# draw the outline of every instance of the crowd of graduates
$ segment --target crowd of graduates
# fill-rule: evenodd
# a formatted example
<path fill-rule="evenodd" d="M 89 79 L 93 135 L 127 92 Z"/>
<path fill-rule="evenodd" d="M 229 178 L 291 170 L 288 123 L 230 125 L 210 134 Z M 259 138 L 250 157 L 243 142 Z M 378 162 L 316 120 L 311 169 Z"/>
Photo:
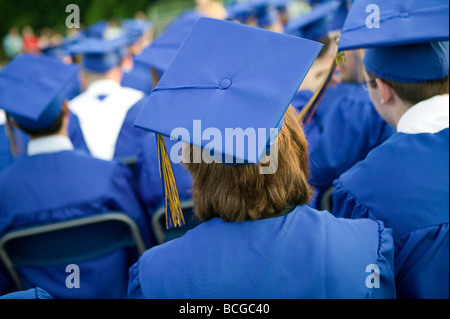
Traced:
<path fill-rule="evenodd" d="M 0 294 L 7 298 L 177 298 L 349 299 L 358 298 L 448 298 L 449 124 L 449 86 L 448 3 L 442 0 L 377 1 L 380 27 L 367 26 L 369 0 L 308 1 L 310 11 L 292 17 L 291 0 L 258 0 L 236 1 L 225 7 L 221 0 L 197 0 L 195 9 L 181 13 L 155 38 L 152 23 L 141 13 L 119 25 L 103 20 L 42 49 L 24 53 L 12 44 L 19 33 L 12 28 L 8 40 L 12 60 L 0 71 L 0 238 L 19 230 L 115 212 L 128 216 L 136 224 L 146 250 L 143 254 L 132 247 L 121 247 L 91 258 L 55 265 L 28 264 L 11 267 L 0 253 Z M 229 128 L 254 128 L 257 135 L 242 152 L 222 139 Z M 177 238 L 169 241 L 156 232 L 162 224 L 154 215 L 163 209 L 168 229 L 180 227 Z M 79 287 L 67 287 L 67 264 L 76 264 L 80 271 Z M 217 128 L 222 148 L 204 137 L 208 128 Z M 202 140 L 195 140 L 194 121 L 202 121 Z M 276 169 L 268 174 L 261 174 L 268 161 L 273 165 L 276 156 Z M 184 128 L 188 136 L 173 133 L 178 128 Z M 195 161 L 196 150 L 202 154 L 200 162 Z M 185 205 L 195 213 L 186 216 Z"/>

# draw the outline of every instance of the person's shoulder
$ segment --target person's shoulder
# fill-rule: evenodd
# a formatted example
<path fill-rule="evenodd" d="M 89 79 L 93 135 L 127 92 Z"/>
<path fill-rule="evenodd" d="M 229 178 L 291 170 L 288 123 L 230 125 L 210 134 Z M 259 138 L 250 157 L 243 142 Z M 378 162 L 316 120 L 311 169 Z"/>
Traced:
<path fill-rule="evenodd" d="M 367 218 L 355 219 L 339 218 L 327 211 L 320 211 L 306 205 L 302 205 L 295 208 L 293 212 L 303 227 L 307 227 L 313 229 L 314 227 L 324 229 L 330 234 L 346 234 L 348 230 L 353 229 L 352 234 L 364 237 L 366 232 L 371 232 L 374 234 L 384 231 L 384 226 L 383 222 L 373 219 Z"/>
<path fill-rule="evenodd" d="M 80 172 L 86 171 L 90 172 L 94 172 L 95 176 L 98 177 L 112 176 L 116 174 L 120 174 L 120 170 L 121 171 L 126 169 L 125 165 L 118 161 L 111 161 L 98 158 L 92 156 L 83 151 L 79 150 L 75 150 L 71 151 L 63 152 L 60 155 L 62 161 L 70 162 L 70 167 L 75 168 Z"/>
<path fill-rule="evenodd" d="M 146 94 L 142 91 L 130 87 L 120 86 L 120 90 L 119 88 L 115 93 L 117 95 L 126 96 L 126 97 L 131 99 L 134 101 L 133 106 L 137 103 L 141 103 L 146 102 L 142 100 L 146 97 Z"/>

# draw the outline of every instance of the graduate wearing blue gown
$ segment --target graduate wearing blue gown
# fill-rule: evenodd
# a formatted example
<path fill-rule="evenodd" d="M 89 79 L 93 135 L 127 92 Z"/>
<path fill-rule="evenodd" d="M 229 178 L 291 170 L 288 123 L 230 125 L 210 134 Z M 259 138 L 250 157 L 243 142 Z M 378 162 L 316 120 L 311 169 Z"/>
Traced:
<path fill-rule="evenodd" d="M 311 119 L 303 125 L 309 144 L 311 177 L 309 182 L 315 187 L 317 194 L 316 198 L 309 205 L 321 209 L 323 195 L 333 186 L 333 181 L 358 162 L 366 157 L 370 150 L 382 143 L 394 133 L 394 129 L 385 122 L 375 110 L 368 93 L 358 81 L 358 71 L 356 53 L 348 56 L 345 68 L 338 66 L 340 83 L 329 86 Z M 347 1 L 331 1 L 314 6 L 310 13 L 290 20 L 286 27 L 286 33 L 322 42 L 327 44 L 313 67 L 328 69 L 331 63 L 330 58 L 334 58 L 335 41 L 328 34 L 342 28 L 347 12 Z M 303 85 L 291 104 L 300 112 L 308 103 L 318 88 Z M 307 77 L 314 77 L 314 73 Z M 322 79 L 318 83 L 322 83 Z"/>
<path fill-rule="evenodd" d="M 449 290 L 449 113 L 448 80 L 449 69 L 448 20 L 449 4 L 441 1 L 411 1 L 402 8 L 393 6 L 391 1 L 383 1 L 378 4 L 391 9 L 394 18 L 381 17 L 381 28 L 372 31 L 369 38 L 367 29 L 355 27 L 366 25 L 361 15 L 370 1 L 356 1 L 350 12 L 348 25 L 341 34 L 341 50 L 367 47 L 363 64 L 367 71 L 365 75 L 375 107 L 398 131 L 384 143 L 370 152 L 366 159 L 341 176 L 335 183 L 336 188 L 333 196 L 334 208 L 332 213 L 339 217 L 356 218 L 366 217 L 380 219 L 393 231 L 395 250 L 395 272 L 398 298 L 449 298 Z M 409 93 L 402 98 L 397 95 L 398 83 L 409 88 Z M 403 20 L 404 11 L 416 13 Z M 407 32 L 396 32 L 403 27 Z M 428 83 L 428 88 L 422 83 Z"/>
<path fill-rule="evenodd" d="M 258 221 L 228 222 L 215 218 L 205 222 L 181 237 L 147 251 L 130 270 L 129 298 L 158 299 L 162 298 L 211 299 L 300 299 L 337 299 L 394 298 L 395 294 L 390 262 L 392 250 L 392 241 L 390 233 L 382 225 L 369 220 L 361 220 L 355 223 L 348 220 L 335 218 L 327 212 L 319 212 L 307 206 L 299 206 L 287 215 Z M 367 265 L 377 264 L 383 277 L 379 288 L 367 288 L 365 282 L 370 273 L 365 271 Z"/>
<path fill-rule="evenodd" d="M 69 52 L 82 54 L 82 71 L 88 83 L 87 90 L 70 101 L 70 110 L 78 116 L 82 131 L 91 154 L 95 157 L 107 160 L 113 160 L 118 136 L 128 111 L 137 103 L 145 97 L 144 93 L 135 89 L 127 87 L 122 87 L 120 83 L 123 72 L 122 67 L 126 60 L 130 58 L 128 46 L 130 39 L 134 37 L 134 33 L 125 33 L 117 38 L 111 40 L 87 38 L 69 47 Z"/>
<path fill-rule="evenodd" d="M 394 129 L 379 116 L 370 100 L 370 97 L 360 84 L 354 83 L 342 83 L 334 87 L 328 88 L 311 121 L 305 124 L 304 129 L 309 143 L 311 176 L 310 181 L 317 191 L 318 195 L 316 202 L 313 206 L 319 208 L 321 199 L 324 193 L 333 185 L 333 181 L 354 165 L 365 158 L 370 151 L 381 144 L 394 133 Z M 305 104 L 298 108 L 301 110 Z"/>
<path fill-rule="evenodd" d="M 1 170 L 13 161 L 14 157 L 11 152 L 9 139 L 6 130 L 6 118 L 4 114 L 4 111 L 0 110 L 0 170 Z M 89 151 L 80 126 L 78 117 L 74 113 L 70 112 L 69 126 L 68 130 L 71 141 L 75 148 L 89 153 Z M 64 94 L 69 100 L 81 92 L 79 76 L 75 76 L 71 81 L 69 85 L 64 89 Z M 15 135 L 16 143 L 19 148 L 19 154 L 23 154 L 29 138 L 24 132 L 15 129 Z"/>
<path fill-rule="evenodd" d="M 80 127 L 78 117 L 74 113 L 70 112 L 69 125 L 68 131 L 70 139 L 75 149 L 83 151 L 89 154 L 89 151 L 87 146 L 82 132 Z M 6 125 L 2 124 L 2 122 L 0 119 L 0 171 L 8 165 L 12 163 L 14 159 L 14 157 L 11 152 L 10 143 L 9 138 L 7 132 Z M 30 138 L 23 132 L 14 128 L 16 143 L 19 148 L 19 154 L 23 154 L 26 146 Z"/>
<path fill-rule="evenodd" d="M 193 176 L 193 197 L 195 214 L 204 222 L 181 237 L 148 250 L 130 270 L 128 298 L 395 298 L 392 236 L 381 222 L 367 219 L 355 220 L 338 219 L 327 212 L 320 212 L 306 205 L 312 192 L 307 182 L 308 166 L 307 143 L 293 110 L 289 104 L 321 48 L 319 43 L 225 21 L 201 18 L 191 32 L 136 120 L 135 126 L 166 136 L 177 136 L 185 144 L 182 149 L 183 163 Z M 246 145 L 220 144 L 229 128 L 256 129 L 257 137 Z M 175 205 L 171 205 L 171 214 L 167 216 L 174 225 L 180 224 Z M 276 136 L 265 135 L 271 128 L 282 129 Z M 192 125 L 195 120 L 201 121 L 201 133 Z M 195 161 L 195 151 L 203 151 L 201 161 Z M 263 166 L 262 159 L 269 157 L 270 166 Z M 258 140 L 263 151 L 259 153 L 254 144 Z M 200 141 L 195 139 L 196 135 L 204 136 Z M 277 155 L 277 170 L 273 165 Z"/>
<path fill-rule="evenodd" d="M 47 60 L 37 57 L 24 55 L 18 57 L 6 66 L 0 78 L 0 97 L 6 112 L 12 115 L 14 121 L 28 131 L 37 132 L 28 143 L 27 154 L 20 156 L 0 174 L 0 198 L 9 199 L 0 201 L 0 234 L 19 228 L 58 222 L 91 215 L 117 211 L 123 212 L 132 218 L 138 226 L 147 247 L 154 245 L 148 218 L 144 211 L 131 175 L 126 167 L 118 163 L 93 158 L 84 152 L 75 150 L 67 134 L 67 124 L 69 113 L 67 102 L 60 93 L 65 85 L 75 73 L 74 67 L 55 60 Z M 22 267 L 17 269 L 25 289 L 40 287 L 46 290 L 55 298 L 125 298 L 128 278 L 127 270 L 137 257 L 136 251 L 121 249 L 94 260 L 87 260 L 79 263 L 81 285 L 79 289 L 69 289 L 66 285 L 66 265 L 46 267 Z M 3 294 L 11 290 L 11 280 L 4 269 L 0 269 L 0 290 Z M 62 123 L 56 134 L 51 127 L 56 126 L 57 119 L 62 117 Z M 22 85 L 14 79 L 25 79 L 28 85 Z M 43 136 L 38 134 L 48 132 Z"/>
<path fill-rule="evenodd" d="M 145 20 L 133 19 L 127 19 L 122 22 L 122 28 L 127 32 L 136 34 L 135 36 L 130 38 L 130 53 L 132 54 L 133 66 L 131 70 L 127 70 L 123 74 L 121 85 L 124 87 L 130 87 L 141 91 L 146 94 L 150 94 L 153 87 L 152 78 L 149 68 L 145 65 L 136 60 L 136 56 L 140 54 L 143 48 L 147 46 L 147 41 L 150 40 L 148 34 L 151 34 L 153 27 L 151 23 Z"/>

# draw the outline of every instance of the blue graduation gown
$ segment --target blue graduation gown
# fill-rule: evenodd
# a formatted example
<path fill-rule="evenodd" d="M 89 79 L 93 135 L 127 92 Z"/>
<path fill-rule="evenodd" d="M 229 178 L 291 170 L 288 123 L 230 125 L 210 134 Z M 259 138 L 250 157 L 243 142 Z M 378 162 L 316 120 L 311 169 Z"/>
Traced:
<path fill-rule="evenodd" d="M 449 213 L 449 128 L 435 134 L 412 134 L 396 133 L 390 139 L 370 153 L 365 160 L 358 164 L 339 178 L 333 195 L 334 207 L 333 213 L 337 216 L 349 218 L 374 217 L 384 221 L 387 227 L 392 229 L 395 242 L 395 269 L 398 298 L 449 298 L 449 235 L 448 231 Z"/>
<path fill-rule="evenodd" d="M 130 173 L 122 164 L 96 159 L 77 151 L 64 151 L 57 153 L 19 157 L 0 174 L 0 198 L 5 199 L 0 201 L 0 235 L 17 228 L 62 221 L 84 216 L 112 211 L 121 211 L 127 213 L 137 224 L 147 247 L 154 245 L 154 241 L 149 220 L 137 195 L 137 191 Z M 97 259 L 77 263 L 80 270 L 80 288 L 68 289 L 65 285 L 67 274 L 65 270 L 66 265 L 47 267 L 23 267 L 18 270 L 25 288 L 40 287 L 46 290 L 55 298 L 122 298 L 126 296 L 128 277 L 128 269 L 137 259 L 132 250 L 122 249 Z M 9 277 L 4 270 L 0 272 L 0 291 L 3 294 L 10 291 L 4 291 L 9 284 Z"/>
<path fill-rule="evenodd" d="M 75 149 L 77 149 L 86 152 L 87 154 L 91 154 L 86 143 L 84 137 L 79 121 L 77 114 L 76 116 L 73 112 L 69 112 L 69 119 L 68 134 L 71 141 Z"/>
<path fill-rule="evenodd" d="M 68 131 L 69 137 L 75 149 L 81 150 L 89 154 L 89 151 L 82 132 L 81 129 L 78 118 L 74 113 L 70 112 L 69 123 Z M 0 171 L 13 162 L 14 158 L 11 152 L 9 139 L 7 134 L 5 125 L 0 125 Z M 19 149 L 19 154 L 24 154 L 25 152 L 26 145 L 28 142 L 29 138 L 22 130 L 15 129 L 16 141 L 18 145 Z"/>
<path fill-rule="evenodd" d="M 6 125 L 0 125 L 0 172 L 9 165 L 13 162 L 14 158 L 11 152 L 10 144 L 9 139 L 6 128 Z M 23 154 L 25 151 L 25 140 L 28 139 L 24 133 L 18 129 L 14 129 L 17 141 L 19 152 L 19 154 Z"/>
<path fill-rule="evenodd" d="M 134 127 L 134 123 L 138 115 L 145 104 L 147 100 L 147 95 L 130 108 L 127 113 L 119 133 L 116 143 L 114 155 L 114 159 L 119 160 L 130 158 L 137 157 L 141 150 L 144 139 L 150 134 L 148 131 L 138 128 Z"/>
<path fill-rule="evenodd" d="M 382 223 L 367 219 L 356 220 L 338 219 L 327 212 L 319 212 L 307 206 L 298 206 L 291 213 L 278 217 L 255 221 L 246 221 L 241 223 L 225 222 L 218 218 L 214 218 L 187 232 L 184 236 L 148 250 L 130 270 L 129 298 L 202 298 L 245 299 L 338 298 L 395 298 L 393 267 L 393 245 L 390 230 L 384 228 Z M 370 274 L 366 270 L 368 265 L 380 267 L 379 288 L 366 286 L 366 280 Z"/>
<path fill-rule="evenodd" d="M 128 87 L 136 89 L 141 91 L 146 94 L 150 94 L 152 90 L 153 86 L 153 82 L 151 74 L 150 67 L 142 63 L 136 62 L 134 59 L 134 64 L 133 69 L 129 72 L 124 72 L 122 81 L 121 85 L 124 87 Z"/>
<path fill-rule="evenodd" d="M 32 288 L 27 290 L 10 293 L 2 296 L 0 296 L 0 299 L 53 299 L 53 297 L 44 290 L 38 287 L 39 288 Z"/>
<path fill-rule="evenodd" d="M 138 157 L 137 167 L 139 182 L 139 192 L 142 199 L 150 214 L 154 213 L 158 209 L 164 206 L 164 190 L 163 181 L 159 171 L 158 150 L 156 136 L 154 133 L 149 133 L 149 135 L 144 139 L 141 151 Z M 181 164 L 175 164 L 172 162 L 172 168 L 176 182 L 180 201 L 189 200 L 193 197 L 190 191 L 192 188 L 192 177 L 185 167 Z M 171 140 L 168 138 L 164 137 L 167 150 L 170 154 L 171 148 L 179 142 Z"/>
<path fill-rule="evenodd" d="M 359 161 L 363 160 L 371 150 L 381 144 L 394 133 L 394 129 L 383 120 L 377 112 L 370 100 L 369 94 L 358 84 L 344 83 L 334 88 L 329 87 L 311 122 L 305 125 L 304 129 L 309 143 L 310 159 L 310 183 L 318 190 L 317 200 L 319 204 L 324 192 L 332 186 L 333 181 Z M 293 106 L 300 110 L 313 94 L 301 91 L 293 102 Z"/>

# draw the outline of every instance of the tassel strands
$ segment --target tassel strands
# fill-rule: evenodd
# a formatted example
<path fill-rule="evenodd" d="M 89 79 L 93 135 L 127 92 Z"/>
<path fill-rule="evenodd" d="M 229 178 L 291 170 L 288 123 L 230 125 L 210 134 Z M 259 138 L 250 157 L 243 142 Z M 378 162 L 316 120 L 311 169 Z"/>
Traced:
<path fill-rule="evenodd" d="M 165 200 L 166 222 L 166 228 L 169 229 L 175 227 L 180 227 L 185 224 L 184 218 L 180 203 L 179 196 L 177 188 L 175 179 L 163 136 L 157 134 L 158 155 L 160 175 L 163 179 L 164 187 Z"/>
<path fill-rule="evenodd" d="M 337 67 L 337 66 L 346 62 L 345 56 L 343 52 L 335 52 L 335 58 L 321 87 L 313 96 L 305 107 L 301 111 L 298 116 L 298 120 L 305 124 L 310 122 L 318 106 L 322 100 L 331 82 Z M 337 49 L 339 42 L 339 36 L 336 41 L 337 41 Z"/>

